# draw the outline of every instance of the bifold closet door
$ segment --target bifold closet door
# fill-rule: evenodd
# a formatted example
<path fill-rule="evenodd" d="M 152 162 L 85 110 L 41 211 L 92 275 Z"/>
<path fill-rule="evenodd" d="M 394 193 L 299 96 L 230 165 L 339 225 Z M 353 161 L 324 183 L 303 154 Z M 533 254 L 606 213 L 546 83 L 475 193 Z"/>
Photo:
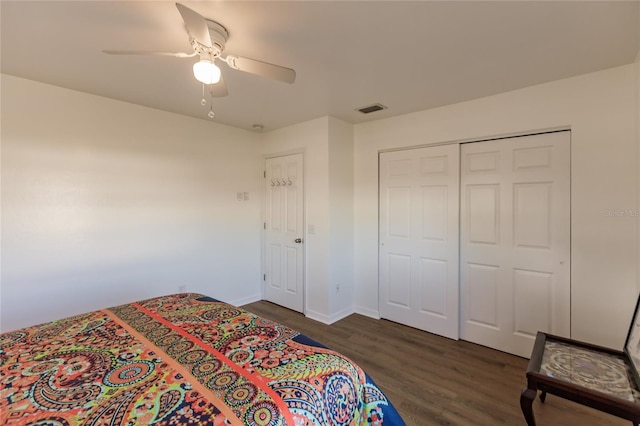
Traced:
<path fill-rule="evenodd" d="M 460 285 L 461 311 L 460 338 L 524 357 L 530 356 L 536 332 L 541 331 L 569 337 L 570 333 L 570 132 L 566 131 L 461 145 Z"/>
<path fill-rule="evenodd" d="M 458 254 L 459 234 L 458 230 L 459 196 L 459 145 L 448 145 L 381 153 L 379 167 L 380 174 L 379 281 L 379 307 L 381 317 L 457 340 L 459 330 L 458 271 L 459 263 Z"/>

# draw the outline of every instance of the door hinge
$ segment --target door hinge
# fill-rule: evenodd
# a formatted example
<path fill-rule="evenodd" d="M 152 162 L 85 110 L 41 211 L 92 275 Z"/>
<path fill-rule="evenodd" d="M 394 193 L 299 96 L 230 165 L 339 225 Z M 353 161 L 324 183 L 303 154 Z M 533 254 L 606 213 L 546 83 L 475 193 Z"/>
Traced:
<path fill-rule="evenodd" d="M 263 277 L 263 281 L 266 281 L 266 274 L 264 274 Z"/>
<path fill-rule="evenodd" d="M 266 222 L 264 222 L 263 225 L 263 229 L 266 230 Z"/>
<path fill-rule="evenodd" d="M 266 171 L 263 172 L 263 177 L 266 178 Z"/>

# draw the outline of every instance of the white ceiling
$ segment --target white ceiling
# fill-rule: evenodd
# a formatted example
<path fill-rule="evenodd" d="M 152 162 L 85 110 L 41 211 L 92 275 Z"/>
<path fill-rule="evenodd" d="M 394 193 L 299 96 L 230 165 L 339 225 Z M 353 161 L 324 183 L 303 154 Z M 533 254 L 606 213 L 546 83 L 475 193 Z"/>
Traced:
<path fill-rule="evenodd" d="M 268 130 L 330 114 L 353 124 L 450 104 L 634 62 L 638 53 L 640 36 L 640 1 L 288 1 L 218 1 L 186 1 L 182 2 L 205 17 L 222 23 L 230 32 L 225 52 L 291 67 L 297 71 L 297 81 L 292 85 L 268 80 L 221 66 L 230 95 L 214 100 L 215 121 L 246 129 L 259 122 Z M 130 49 L 190 52 L 187 33 L 173 1 L 0 1 L 1 28 L 1 69 L 4 73 L 207 120 L 208 107 L 200 106 L 201 86 L 192 75 L 193 58 L 111 56 L 101 53 L 101 49 Z M 378 102 L 389 108 L 366 116 L 354 109 Z"/>

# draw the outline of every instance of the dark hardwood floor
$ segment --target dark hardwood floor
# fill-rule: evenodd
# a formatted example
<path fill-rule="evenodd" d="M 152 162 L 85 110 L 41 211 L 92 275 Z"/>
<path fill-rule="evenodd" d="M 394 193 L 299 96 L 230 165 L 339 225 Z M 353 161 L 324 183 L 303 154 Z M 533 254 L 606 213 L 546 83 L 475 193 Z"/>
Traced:
<path fill-rule="evenodd" d="M 289 326 L 347 356 L 360 365 L 385 393 L 409 425 L 526 425 L 519 404 L 520 391 L 526 386 L 525 374 L 528 360 L 464 341 L 455 341 L 385 320 L 378 320 L 355 314 L 329 326 L 306 318 L 301 314 L 265 301 L 261 301 L 243 306 L 249 311 Z M 538 426 L 553 425 L 629 425 L 629 422 L 565 400 L 549 394 L 544 405 L 537 399 L 533 406 Z"/>

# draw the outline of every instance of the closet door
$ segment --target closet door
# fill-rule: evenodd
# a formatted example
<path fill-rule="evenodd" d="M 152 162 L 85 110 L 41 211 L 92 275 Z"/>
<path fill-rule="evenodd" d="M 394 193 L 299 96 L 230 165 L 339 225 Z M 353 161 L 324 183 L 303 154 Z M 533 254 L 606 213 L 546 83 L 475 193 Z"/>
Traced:
<path fill-rule="evenodd" d="M 458 291 L 458 264 L 459 160 L 459 145 L 449 145 L 390 152 L 380 154 L 380 165 L 379 294 L 379 308 L 382 317 L 440 335 L 457 339 L 459 326 Z"/>
<path fill-rule="evenodd" d="M 460 338 L 529 358 L 537 330 L 569 337 L 570 331 L 570 131 L 544 134 L 461 145 L 461 230 L 460 247 L 461 319 Z"/>

